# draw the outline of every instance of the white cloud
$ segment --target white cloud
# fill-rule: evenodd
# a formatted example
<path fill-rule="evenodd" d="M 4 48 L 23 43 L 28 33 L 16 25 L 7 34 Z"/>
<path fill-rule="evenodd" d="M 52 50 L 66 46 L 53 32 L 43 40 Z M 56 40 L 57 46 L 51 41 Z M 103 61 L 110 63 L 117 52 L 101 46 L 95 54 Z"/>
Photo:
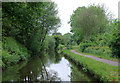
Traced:
<path fill-rule="evenodd" d="M 58 31 L 59 32 L 61 32 L 63 34 L 70 32 L 70 28 L 71 28 L 69 24 L 68 25 L 68 21 L 70 21 L 70 15 L 72 15 L 74 9 L 75 11 L 76 9 L 76 8 L 84 6 L 88 7 L 87 6 L 94 3 L 95 4 L 104 4 L 106 8 L 110 11 L 111 11 L 111 13 L 115 16 L 113 17 L 118 18 L 118 4 L 119 0 L 51 0 L 54 1 L 57 5 L 59 14 L 61 21 L 61 26 Z"/>

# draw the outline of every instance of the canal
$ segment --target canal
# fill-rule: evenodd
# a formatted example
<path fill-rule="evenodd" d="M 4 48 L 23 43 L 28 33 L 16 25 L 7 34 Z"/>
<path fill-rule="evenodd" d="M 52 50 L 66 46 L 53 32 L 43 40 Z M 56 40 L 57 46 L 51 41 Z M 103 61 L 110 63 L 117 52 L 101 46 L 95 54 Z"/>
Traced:
<path fill-rule="evenodd" d="M 74 63 L 66 58 L 61 54 L 59 54 L 54 52 L 50 52 L 39 56 L 34 56 L 30 58 L 28 62 L 23 62 L 14 66 L 10 67 L 3 71 L 2 76 L 2 81 L 5 82 L 14 82 L 18 81 L 16 82 L 25 81 L 37 81 L 35 82 L 44 81 L 92 81 L 95 79 L 85 73 L 82 69 L 77 67 Z"/>

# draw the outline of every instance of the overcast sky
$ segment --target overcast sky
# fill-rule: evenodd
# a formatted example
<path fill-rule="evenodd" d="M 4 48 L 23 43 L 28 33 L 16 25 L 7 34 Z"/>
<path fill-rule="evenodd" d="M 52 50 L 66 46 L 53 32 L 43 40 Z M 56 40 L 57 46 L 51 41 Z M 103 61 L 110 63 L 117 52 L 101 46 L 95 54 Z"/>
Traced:
<path fill-rule="evenodd" d="M 61 20 L 61 27 L 59 27 L 58 32 L 62 33 L 63 34 L 70 32 L 70 28 L 71 28 L 69 24 L 68 23 L 70 20 L 70 16 L 72 15 L 73 11 L 77 9 L 79 7 L 86 6 L 86 7 L 91 4 L 93 4 L 93 3 L 97 5 L 98 4 L 104 4 L 106 9 L 108 9 L 108 11 L 112 13 L 114 16 L 114 18 L 118 18 L 118 4 L 119 0 L 51 0 L 57 4 L 58 14 Z"/>

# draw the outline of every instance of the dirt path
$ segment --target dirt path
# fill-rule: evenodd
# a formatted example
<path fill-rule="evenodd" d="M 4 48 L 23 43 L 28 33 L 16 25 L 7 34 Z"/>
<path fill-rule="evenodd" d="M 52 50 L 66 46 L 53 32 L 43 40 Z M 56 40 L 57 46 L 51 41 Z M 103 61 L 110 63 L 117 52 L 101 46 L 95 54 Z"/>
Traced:
<path fill-rule="evenodd" d="M 99 58 L 94 56 L 88 55 L 84 55 L 75 51 L 76 50 L 71 50 L 71 52 L 76 54 L 80 55 L 91 58 L 97 61 L 103 62 L 111 65 L 118 66 L 118 62 L 116 62 L 104 59 Z M 119 64 L 120 64 L 120 63 L 119 62 Z"/>

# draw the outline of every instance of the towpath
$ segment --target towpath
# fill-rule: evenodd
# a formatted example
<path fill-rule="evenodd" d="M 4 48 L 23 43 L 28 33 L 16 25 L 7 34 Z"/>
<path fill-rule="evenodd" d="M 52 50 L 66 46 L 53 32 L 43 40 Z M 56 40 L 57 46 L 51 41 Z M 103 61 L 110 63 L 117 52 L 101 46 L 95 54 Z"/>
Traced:
<path fill-rule="evenodd" d="M 120 63 L 118 64 L 119 63 L 114 61 L 103 59 L 93 56 L 89 55 L 85 55 L 77 52 L 75 50 L 71 50 L 71 52 L 79 55 L 91 58 L 97 61 L 98 61 L 112 65 L 117 66 L 119 65 L 120 67 Z"/>

